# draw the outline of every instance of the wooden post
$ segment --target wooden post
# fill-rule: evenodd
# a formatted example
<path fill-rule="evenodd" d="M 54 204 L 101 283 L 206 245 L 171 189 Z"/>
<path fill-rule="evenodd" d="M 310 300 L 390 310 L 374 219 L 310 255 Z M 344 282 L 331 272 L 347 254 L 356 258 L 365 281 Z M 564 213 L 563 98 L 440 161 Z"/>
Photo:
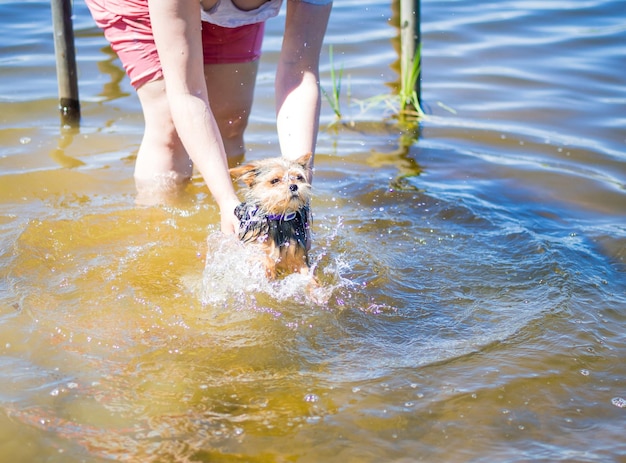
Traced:
<path fill-rule="evenodd" d="M 71 16 L 72 12 L 71 0 L 51 0 L 52 17 L 54 30 L 54 45 L 55 49 L 60 113 L 63 125 L 78 125 L 80 118 L 80 106 L 78 94 L 77 72 L 73 28 Z"/>
<path fill-rule="evenodd" d="M 403 76 L 408 75 L 413 68 L 415 58 L 421 59 L 421 56 L 416 54 L 420 49 L 421 43 L 420 20 L 420 0 L 400 0 L 400 17 L 401 67 L 401 72 Z M 415 90 L 417 95 L 417 99 L 421 104 L 421 66 L 420 71 L 415 83 Z"/>

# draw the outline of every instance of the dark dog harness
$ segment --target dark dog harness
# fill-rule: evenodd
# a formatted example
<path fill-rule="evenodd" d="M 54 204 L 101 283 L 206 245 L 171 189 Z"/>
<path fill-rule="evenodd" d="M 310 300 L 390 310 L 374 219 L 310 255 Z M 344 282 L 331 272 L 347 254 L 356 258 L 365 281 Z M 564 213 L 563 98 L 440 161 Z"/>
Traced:
<path fill-rule="evenodd" d="M 297 211 L 279 215 L 268 214 L 262 211 L 258 204 L 242 203 L 235 208 L 235 214 L 240 221 L 239 234 L 239 239 L 245 243 L 254 241 L 260 238 L 261 240 L 270 239 L 279 247 L 289 245 L 292 240 L 307 250 L 308 245 L 310 222 L 310 209 L 308 204 Z"/>

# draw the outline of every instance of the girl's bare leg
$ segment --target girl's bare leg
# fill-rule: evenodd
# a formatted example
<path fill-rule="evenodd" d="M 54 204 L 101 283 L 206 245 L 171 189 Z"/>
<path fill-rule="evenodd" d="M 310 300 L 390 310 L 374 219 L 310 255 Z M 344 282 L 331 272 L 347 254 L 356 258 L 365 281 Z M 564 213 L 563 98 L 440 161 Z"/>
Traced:
<path fill-rule="evenodd" d="M 164 81 L 160 79 L 145 84 L 138 89 L 137 93 L 142 106 L 145 123 L 144 135 L 137 156 L 134 175 L 138 193 L 137 201 L 143 204 L 160 202 L 181 191 L 192 176 L 193 165 L 182 144 L 175 129 L 170 112 L 166 94 Z"/>
<path fill-rule="evenodd" d="M 241 162 L 245 154 L 244 133 L 247 126 L 253 100 L 256 77 L 258 69 L 258 61 L 241 63 L 225 64 L 211 64 L 205 65 L 205 76 L 211 109 L 217 121 L 230 166 L 234 166 Z"/>

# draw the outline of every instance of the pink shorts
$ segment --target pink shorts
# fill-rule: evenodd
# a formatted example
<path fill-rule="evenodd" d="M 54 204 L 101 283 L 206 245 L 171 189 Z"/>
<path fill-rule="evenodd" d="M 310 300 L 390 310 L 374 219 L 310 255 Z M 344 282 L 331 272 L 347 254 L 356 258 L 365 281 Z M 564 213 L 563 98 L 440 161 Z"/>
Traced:
<path fill-rule="evenodd" d="M 146 8 L 145 14 L 136 10 L 132 16 L 124 16 L 103 10 L 96 0 L 86 0 L 97 25 L 104 30 L 104 35 L 120 59 L 135 89 L 148 82 L 159 79 L 163 76 L 160 62 L 152 33 L 149 16 Z M 202 36 L 204 63 L 209 64 L 240 63 L 253 61 L 259 59 L 261 55 L 261 49 L 264 32 L 264 23 L 259 23 L 233 28 L 227 28 L 202 21 Z"/>

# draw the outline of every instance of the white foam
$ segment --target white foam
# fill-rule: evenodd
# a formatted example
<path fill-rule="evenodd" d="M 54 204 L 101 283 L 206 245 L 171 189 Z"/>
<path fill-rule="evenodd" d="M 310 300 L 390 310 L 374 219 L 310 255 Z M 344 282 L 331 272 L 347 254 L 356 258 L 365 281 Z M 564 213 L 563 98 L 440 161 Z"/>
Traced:
<path fill-rule="evenodd" d="M 198 294 L 203 305 L 220 306 L 235 304 L 242 305 L 255 303 L 255 295 L 261 294 L 269 296 L 279 302 L 289 300 L 307 304 L 311 303 L 322 304 L 327 302 L 333 290 L 332 284 L 326 286 L 312 284 L 312 277 L 307 275 L 293 274 L 274 280 L 268 279 L 263 264 L 264 255 L 262 250 L 257 247 L 243 244 L 234 237 L 228 237 L 220 233 L 214 233 L 208 236 L 208 248 L 205 266 Z"/>

